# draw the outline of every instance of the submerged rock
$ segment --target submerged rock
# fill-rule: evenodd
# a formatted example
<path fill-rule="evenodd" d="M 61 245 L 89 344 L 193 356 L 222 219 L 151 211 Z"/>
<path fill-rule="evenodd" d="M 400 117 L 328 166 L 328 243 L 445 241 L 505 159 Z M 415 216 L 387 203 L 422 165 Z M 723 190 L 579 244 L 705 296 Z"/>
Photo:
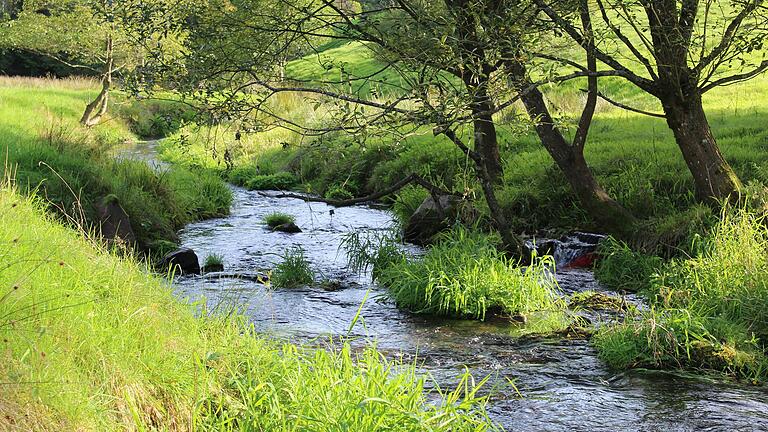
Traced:
<path fill-rule="evenodd" d="M 180 248 L 164 256 L 160 264 L 161 268 L 166 269 L 171 268 L 179 274 L 192 274 L 199 275 L 201 270 L 198 257 L 192 249 L 186 248 Z"/>
<path fill-rule="evenodd" d="M 275 231 L 287 233 L 292 234 L 297 233 L 301 233 L 302 231 L 295 223 L 291 222 L 273 227 L 272 230 Z"/>
<path fill-rule="evenodd" d="M 409 242 L 419 245 L 426 245 L 438 233 L 451 227 L 453 221 L 460 218 L 465 222 L 471 223 L 476 215 L 476 211 L 470 206 L 465 205 L 467 202 L 458 196 L 448 195 L 442 195 L 436 200 L 431 196 L 426 198 L 409 219 L 404 229 L 404 239 Z"/>
<path fill-rule="evenodd" d="M 202 272 L 205 273 L 223 272 L 225 268 L 223 264 L 211 264 L 207 265 L 202 266 Z"/>

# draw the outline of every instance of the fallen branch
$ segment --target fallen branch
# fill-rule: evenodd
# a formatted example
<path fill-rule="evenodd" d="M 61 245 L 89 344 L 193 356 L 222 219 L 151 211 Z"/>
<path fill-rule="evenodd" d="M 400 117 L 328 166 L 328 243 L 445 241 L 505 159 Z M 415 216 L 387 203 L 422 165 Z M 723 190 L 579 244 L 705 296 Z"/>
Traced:
<path fill-rule="evenodd" d="M 430 192 L 433 196 L 450 195 L 457 195 L 457 194 L 447 191 L 427 181 L 417 174 L 411 174 L 390 187 L 381 191 L 362 197 L 344 200 L 328 199 L 297 194 L 289 193 L 284 193 L 276 195 L 272 195 L 261 193 L 261 195 L 274 198 L 291 198 L 300 199 L 307 202 L 318 202 L 327 204 L 336 207 L 348 207 L 368 202 L 375 201 L 381 198 L 394 193 L 412 183 L 418 184 Z"/>

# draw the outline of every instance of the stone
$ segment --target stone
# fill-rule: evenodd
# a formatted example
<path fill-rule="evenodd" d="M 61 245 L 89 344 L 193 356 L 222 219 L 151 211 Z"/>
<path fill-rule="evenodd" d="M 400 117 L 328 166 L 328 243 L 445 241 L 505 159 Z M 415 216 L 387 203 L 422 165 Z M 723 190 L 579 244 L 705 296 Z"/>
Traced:
<path fill-rule="evenodd" d="M 409 242 L 419 245 L 427 245 L 435 235 L 451 227 L 452 221 L 463 216 L 461 210 L 461 205 L 464 201 L 459 197 L 451 195 L 443 195 L 438 197 L 437 201 L 431 196 L 426 198 L 409 219 L 404 228 L 404 239 Z M 476 213 L 472 211 L 469 213 Z"/>
<path fill-rule="evenodd" d="M 132 227 L 130 219 L 127 213 L 122 207 L 116 197 L 111 195 L 101 200 L 100 204 L 96 205 L 96 209 L 99 222 L 101 236 L 110 243 L 114 243 L 132 245 L 136 243 L 136 237 Z"/>
<path fill-rule="evenodd" d="M 290 222 L 275 227 L 271 230 L 275 231 L 287 233 L 291 234 L 300 233 L 303 231 L 295 224 L 296 223 Z"/>
<path fill-rule="evenodd" d="M 165 270 L 171 268 L 178 274 L 185 275 L 190 274 L 201 275 L 201 270 L 198 257 L 192 249 L 186 248 L 180 248 L 166 255 L 161 261 L 161 268 Z"/>

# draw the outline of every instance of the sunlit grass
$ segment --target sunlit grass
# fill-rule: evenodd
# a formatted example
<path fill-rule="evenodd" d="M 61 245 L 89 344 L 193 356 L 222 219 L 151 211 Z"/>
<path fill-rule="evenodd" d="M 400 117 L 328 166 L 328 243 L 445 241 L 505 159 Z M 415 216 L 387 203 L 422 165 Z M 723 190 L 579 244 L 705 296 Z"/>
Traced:
<path fill-rule="evenodd" d="M 169 282 L 149 275 L 146 268 L 136 261 L 118 257 L 74 231 L 55 222 L 37 201 L 21 197 L 5 185 L 0 191 L 0 344 L 0 429 L 49 431 L 70 430 L 281 430 L 330 430 L 341 429 L 375 431 L 482 431 L 490 427 L 483 410 L 485 399 L 475 394 L 475 384 L 468 375 L 456 387 L 441 394 L 426 391 L 424 378 L 415 374 L 413 365 L 387 361 L 373 349 L 354 350 L 340 342 L 334 348 L 316 349 L 285 345 L 259 337 L 235 309 L 224 308 L 210 309 L 202 304 L 187 305 L 174 298 Z"/>

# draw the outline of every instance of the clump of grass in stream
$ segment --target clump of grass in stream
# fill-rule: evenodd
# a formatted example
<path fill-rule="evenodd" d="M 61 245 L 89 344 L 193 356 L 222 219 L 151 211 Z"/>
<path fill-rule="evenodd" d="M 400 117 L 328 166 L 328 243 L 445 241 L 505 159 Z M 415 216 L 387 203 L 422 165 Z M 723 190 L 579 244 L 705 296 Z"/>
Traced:
<path fill-rule="evenodd" d="M 600 257 L 594 273 L 597 280 L 612 289 L 633 292 L 638 292 L 649 288 L 652 276 L 657 272 L 662 263 L 661 257 L 646 255 L 634 251 L 625 243 L 610 237 L 601 242 L 597 252 Z"/>
<path fill-rule="evenodd" d="M 42 205 L 3 187 L 0 191 L 0 283 L 0 330 L 3 334 L 0 359 L 0 429 L 49 431 L 68 430 L 207 430 L 228 431 L 335 430 L 340 429 L 374 431 L 484 431 L 490 427 L 484 412 L 485 398 L 479 397 L 471 377 L 465 376 L 455 391 L 432 392 L 411 365 L 388 361 L 372 348 L 354 352 L 344 343 L 328 349 L 315 349 L 277 343 L 254 333 L 253 327 L 237 313 L 217 314 L 203 304 L 190 305 L 175 299 L 167 281 L 152 276 L 139 261 L 117 257 L 46 215 Z"/>
<path fill-rule="evenodd" d="M 274 286 L 280 288 L 292 288 L 309 285 L 314 282 L 314 274 L 309 263 L 305 257 L 305 251 L 299 246 L 295 246 L 285 252 L 283 259 L 276 267 L 273 271 L 270 278 L 270 283 Z"/>
<path fill-rule="evenodd" d="M 205 266 L 222 266 L 223 264 L 223 256 L 219 254 L 214 253 L 207 255 L 207 256 L 204 263 Z"/>
<path fill-rule="evenodd" d="M 614 366 L 625 367 L 638 365 L 656 367 L 702 367 L 750 377 L 766 377 L 765 341 L 768 336 L 768 311 L 765 307 L 768 302 L 768 232 L 764 219 L 744 210 L 726 209 L 712 233 L 702 239 L 695 256 L 671 261 L 662 268 L 651 284 L 652 301 L 655 311 L 617 326 L 604 328 L 597 337 L 597 345 L 604 357 Z"/>
<path fill-rule="evenodd" d="M 402 263 L 408 258 L 395 231 L 387 230 L 385 231 L 353 232 L 346 234 L 342 241 L 341 247 L 345 250 L 348 262 L 348 266 L 353 272 L 361 273 L 370 270 L 375 281 L 385 269 L 397 263 Z"/>
<path fill-rule="evenodd" d="M 276 228 L 276 227 L 290 223 L 295 223 L 295 217 L 289 214 L 284 213 L 280 212 L 274 212 L 267 215 L 263 218 L 264 223 L 271 228 Z"/>
<path fill-rule="evenodd" d="M 556 282 L 548 270 L 554 266 L 550 258 L 539 259 L 529 267 L 519 267 L 515 261 L 509 259 L 495 248 L 496 241 L 490 236 L 469 231 L 464 228 L 457 228 L 443 236 L 424 256 L 411 260 L 398 260 L 381 270 L 378 279 L 387 289 L 398 305 L 416 313 L 420 313 L 470 318 L 484 320 L 488 313 L 520 314 L 548 310 L 560 310 L 563 306 L 557 294 Z"/>

